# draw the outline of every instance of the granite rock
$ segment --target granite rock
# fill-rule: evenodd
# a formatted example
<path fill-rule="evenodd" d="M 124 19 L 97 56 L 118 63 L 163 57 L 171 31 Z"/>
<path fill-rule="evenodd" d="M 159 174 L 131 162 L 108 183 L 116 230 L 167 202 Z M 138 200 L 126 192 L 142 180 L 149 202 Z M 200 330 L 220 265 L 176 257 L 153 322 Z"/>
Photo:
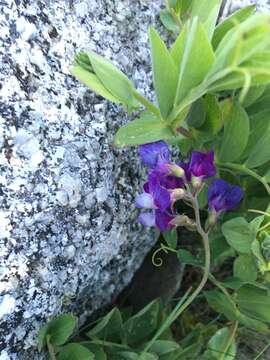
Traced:
<path fill-rule="evenodd" d="M 111 104 L 97 96 L 70 76 L 69 69 L 75 53 L 81 50 L 92 49 L 115 62 L 129 76 L 133 79 L 137 88 L 150 97 L 154 94 L 151 88 L 150 57 L 147 32 L 148 25 L 153 24 L 163 1 L 125 0 L 54 0 L 2 0 L 0 4 L 0 79 L 0 243 L 0 360 L 16 360 L 41 359 L 36 350 L 36 337 L 39 329 L 46 319 L 66 311 L 73 311 L 83 319 L 94 310 L 112 301 L 129 281 L 153 243 L 154 237 L 152 233 L 140 228 L 136 223 L 137 212 L 132 205 L 134 196 L 142 181 L 142 170 L 139 164 L 136 150 L 119 150 L 113 146 L 113 136 L 120 125 L 128 121 L 128 117 L 122 108 Z"/>
<path fill-rule="evenodd" d="M 223 14 L 223 18 L 224 17 L 243 7 L 255 4 L 257 8 L 258 11 L 263 12 L 270 12 L 270 0 L 227 0 L 226 3 Z"/>

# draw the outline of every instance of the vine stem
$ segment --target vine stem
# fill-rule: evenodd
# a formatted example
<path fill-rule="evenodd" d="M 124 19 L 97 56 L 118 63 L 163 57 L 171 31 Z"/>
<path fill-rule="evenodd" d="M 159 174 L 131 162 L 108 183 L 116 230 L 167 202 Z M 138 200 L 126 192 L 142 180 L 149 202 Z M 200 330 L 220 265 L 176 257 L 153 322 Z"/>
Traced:
<path fill-rule="evenodd" d="M 153 103 L 148 100 L 137 91 L 135 89 L 133 92 L 134 97 L 150 111 L 156 115 L 156 116 L 160 118 L 161 116 L 160 111 Z"/>
<path fill-rule="evenodd" d="M 203 244 L 205 253 L 205 260 L 204 271 L 202 279 L 199 285 L 198 286 L 191 295 L 182 306 L 179 310 L 177 317 L 190 305 L 202 290 L 204 287 L 208 279 L 210 272 L 210 268 L 211 258 L 209 242 L 208 236 L 208 232 L 205 232 L 201 224 L 199 206 L 197 198 L 197 196 L 193 197 L 189 189 L 188 188 L 188 192 L 191 198 L 191 201 L 194 209 L 195 219 L 197 227 L 197 230 L 200 235 L 202 239 Z"/>
<path fill-rule="evenodd" d="M 223 360 L 225 359 L 225 355 L 227 355 L 227 353 L 235 337 L 238 327 L 239 323 L 238 321 L 234 321 L 230 329 L 230 331 L 228 339 L 225 345 L 224 351 L 221 355 L 219 359 L 219 360 Z"/>
<path fill-rule="evenodd" d="M 190 288 L 182 300 L 182 304 L 178 304 L 175 309 L 174 309 L 165 323 L 153 338 L 147 345 L 144 349 L 142 355 L 150 349 L 154 342 L 156 340 L 160 337 L 165 330 L 169 328 L 174 321 L 182 314 L 182 312 L 186 310 L 199 294 L 203 289 L 208 279 L 210 272 L 210 268 L 211 258 L 209 242 L 208 236 L 208 232 L 205 232 L 201 224 L 199 206 L 198 202 L 197 195 L 193 196 L 189 187 L 188 184 L 186 186 L 187 192 L 194 210 L 196 224 L 198 233 L 199 233 L 202 239 L 203 244 L 205 253 L 205 260 L 204 273 L 202 278 L 197 288 L 193 291 L 189 297 L 186 296 L 191 290 Z"/>
<path fill-rule="evenodd" d="M 222 163 L 216 162 L 217 166 L 221 168 L 223 168 L 221 167 L 227 168 L 241 172 L 254 178 L 260 182 L 262 183 L 269 195 L 270 195 L 270 187 L 266 180 L 261 176 L 254 171 L 250 169 L 245 166 L 240 164 L 228 163 Z"/>

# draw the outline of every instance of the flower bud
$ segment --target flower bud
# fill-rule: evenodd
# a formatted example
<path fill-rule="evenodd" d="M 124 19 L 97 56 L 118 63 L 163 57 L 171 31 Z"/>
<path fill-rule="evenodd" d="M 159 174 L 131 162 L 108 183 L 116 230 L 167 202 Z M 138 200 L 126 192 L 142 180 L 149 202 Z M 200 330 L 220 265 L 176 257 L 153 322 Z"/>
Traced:
<path fill-rule="evenodd" d="M 176 226 L 180 226 L 185 227 L 190 230 L 196 229 L 196 223 L 187 216 L 185 215 L 178 215 L 169 223 L 172 225 Z"/>
<path fill-rule="evenodd" d="M 185 176 L 185 172 L 184 169 L 179 166 L 175 164 L 168 164 L 168 167 L 172 174 L 177 177 L 179 178 L 183 178 Z"/>
<path fill-rule="evenodd" d="M 209 213 L 208 221 L 210 226 L 214 226 L 217 222 L 218 215 L 216 211 L 215 210 L 211 210 Z"/>
<path fill-rule="evenodd" d="M 194 176 L 192 176 L 191 182 L 193 187 L 197 190 L 198 188 L 199 190 L 202 184 L 202 178 Z"/>
<path fill-rule="evenodd" d="M 171 197 L 173 202 L 178 201 L 176 200 L 180 200 L 184 198 L 185 198 L 186 194 L 186 191 L 185 190 L 181 188 L 179 188 L 171 190 Z"/>

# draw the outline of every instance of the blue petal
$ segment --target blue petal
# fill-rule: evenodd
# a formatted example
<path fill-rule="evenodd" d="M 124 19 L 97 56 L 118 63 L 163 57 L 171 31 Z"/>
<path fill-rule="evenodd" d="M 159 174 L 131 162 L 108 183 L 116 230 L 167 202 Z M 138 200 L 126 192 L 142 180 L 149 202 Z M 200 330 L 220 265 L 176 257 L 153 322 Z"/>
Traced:
<path fill-rule="evenodd" d="M 218 179 L 213 181 L 209 187 L 208 194 L 208 201 L 210 208 L 214 209 L 218 212 L 229 210 L 231 210 L 239 204 L 243 197 L 243 192 L 240 187 L 236 186 L 232 186 L 222 179 Z"/>
<path fill-rule="evenodd" d="M 152 195 L 151 195 L 147 193 L 143 193 L 138 195 L 137 194 L 135 201 L 135 206 L 138 208 L 154 209 L 155 208 L 154 201 Z"/>
<path fill-rule="evenodd" d="M 148 213 L 143 213 L 139 215 L 138 220 L 139 223 L 147 227 L 154 227 L 155 225 L 155 216 L 154 212 L 146 212 Z"/>
<path fill-rule="evenodd" d="M 231 210 L 235 208 L 241 201 L 244 195 L 242 189 L 238 186 L 231 186 L 226 199 L 226 208 L 227 210 Z"/>
<path fill-rule="evenodd" d="M 151 143 L 139 146 L 139 151 L 142 163 L 150 168 L 154 168 L 158 165 L 168 162 L 170 157 L 170 154 L 168 146 L 164 141 L 160 141 L 152 143 Z"/>

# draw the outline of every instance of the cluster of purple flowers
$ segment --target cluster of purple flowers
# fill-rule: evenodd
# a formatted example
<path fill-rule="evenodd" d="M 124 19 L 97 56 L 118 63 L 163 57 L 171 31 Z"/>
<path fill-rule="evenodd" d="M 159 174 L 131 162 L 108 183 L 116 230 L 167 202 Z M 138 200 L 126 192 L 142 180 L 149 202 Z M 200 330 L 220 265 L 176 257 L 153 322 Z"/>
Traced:
<path fill-rule="evenodd" d="M 167 144 L 163 140 L 158 142 L 142 145 L 140 146 L 139 151 L 142 163 L 149 168 L 148 180 L 144 185 L 144 192 L 136 197 L 136 207 L 142 209 L 147 209 L 148 211 L 140 213 L 139 222 L 146 226 L 156 226 L 161 232 L 168 230 L 174 226 L 172 223 L 177 215 L 174 208 L 174 203 L 185 196 L 185 184 L 190 183 L 194 189 L 198 189 L 202 186 L 203 180 L 216 176 L 216 168 L 214 162 L 214 152 L 212 151 L 205 153 L 193 151 L 188 162 L 181 162 L 177 165 L 171 161 L 170 152 Z M 217 216 L 223 211 L 227 211 L 233 209 L 239 204 L 243 197 L 243 193 L 240 187 L 231 185 L 221 179 L 216 179 L 210 185 L 208 191 L 208 202 L 210 211 L 214 212 Z"/>

